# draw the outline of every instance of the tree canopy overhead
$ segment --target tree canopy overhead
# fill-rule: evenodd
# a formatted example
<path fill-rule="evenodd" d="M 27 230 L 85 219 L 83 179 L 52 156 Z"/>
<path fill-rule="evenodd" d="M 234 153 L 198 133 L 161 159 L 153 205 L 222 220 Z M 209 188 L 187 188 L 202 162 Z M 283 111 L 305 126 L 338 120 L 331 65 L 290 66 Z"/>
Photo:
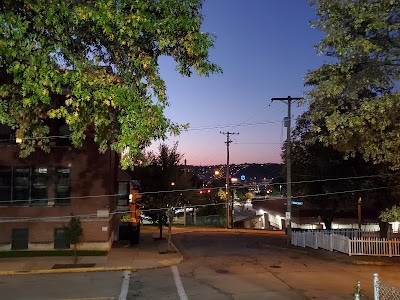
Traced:
<path fill-rule="evenodd" d="M 17 138 L 22 139 L 20 156 L 27 156 L 38 146 L 48 152 L 49 128 L 45 120 L 52 118 L 65 120 L 71 133 L 70 138 L 75 146 L 79 146 L 91 129 L 101 152 L 110 147 L 122 154 L 122 166 L 127 167 L 135 156 L 154 139 L 164 138 L 168 132 L 177 133 L 183 127 L 173 123 L 163 115 L 164 110 L 168 103 L 165 84 L 159 73 L 158 60 L 160 56 L 170 56 L 177 62 L 177 71 L 188 77 L 194 72 L 202 76 L 221 71 L 219 67 L 209 61 L 209 49 L 214 46 L 214 36 L 201 31 L 202 18 L 202 0 L 66 0 L 62 1 L 48 0 L 27 1 L 17 0 L 5 0 L 0 2 L 0 123 L 15 127 Z"/>
<path fill-rule="evenodd" d="M 347 156 L 354 156 L 360 152 L 364 159 L 378 163 L 387 163 L 394 169 L 400 169 L 400 157 L 397 152 L 400 147 L 400 94 L 399 90 L 400 70 L 400 0 L 372 0 L 368 1 L 352 0 L 345 1 L 339 0 L 310 0 L 311 5 L 316 8 L 318 19 L 311 24 L 326 33 L 325 38 L 319 43 L 318 48 L 320 53 L 332 58 L 329 62 L 322 65 L 319 69 L 309 72 L 306 77 L 306 85 L 311 86 L 311 90 L 307 93 L 310 103 L 310 111 L 313 124 L 314 138 L 326 145 L 330 145 L 342 152 Z"/>

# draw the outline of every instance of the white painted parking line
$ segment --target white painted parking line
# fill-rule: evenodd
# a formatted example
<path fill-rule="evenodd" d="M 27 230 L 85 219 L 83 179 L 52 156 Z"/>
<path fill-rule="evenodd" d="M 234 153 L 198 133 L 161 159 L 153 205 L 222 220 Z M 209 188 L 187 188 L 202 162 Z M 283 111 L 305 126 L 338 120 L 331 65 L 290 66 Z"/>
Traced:
<path fill-rule="evenodd" d="M 174 278 L 175 283 L 178 293 L 179 296 L 181 300 L 188 300 L 188 298 L 185 292 L 180 276 L 178 269 L 174 264 L 171 268 Z"/>
<path fill-rule="evenodd" d="M 128 291 L 129 289 L 129 285 L 130 281 L 131 271 L 124 271 L 124 277 L 121 288 L 120 294 L 118 299 L 121 300 L 126 300 L 127 298 Z"/>
<path fill-rule="evenodd" d="M 62 299 L 58 299 L 61 300 L 114 300 L 114 297 L 95 297 L 93 298 L 74 298 Z"/>

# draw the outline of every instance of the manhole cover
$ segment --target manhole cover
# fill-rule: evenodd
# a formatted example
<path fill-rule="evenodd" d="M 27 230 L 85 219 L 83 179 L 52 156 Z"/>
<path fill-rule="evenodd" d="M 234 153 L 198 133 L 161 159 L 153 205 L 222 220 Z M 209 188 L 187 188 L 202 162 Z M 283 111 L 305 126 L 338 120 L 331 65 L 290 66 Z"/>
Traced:
<path fill-rule="evenodd" d="M 276 265 L 272 265 L 269 267 L 274 268 L 281 268 L 281 266 Z"/>
<path fill-rule="evenodd" d="M 220 269 L 215 271 L 218 273 L 223 274 L 225 274 L 230 272 L 228 270 Z"/>

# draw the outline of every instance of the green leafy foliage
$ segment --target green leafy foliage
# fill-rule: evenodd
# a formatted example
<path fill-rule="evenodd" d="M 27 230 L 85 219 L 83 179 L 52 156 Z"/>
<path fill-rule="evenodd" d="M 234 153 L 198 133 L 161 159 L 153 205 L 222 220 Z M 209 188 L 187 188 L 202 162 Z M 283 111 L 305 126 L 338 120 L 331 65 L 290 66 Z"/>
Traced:
<path fill-rule="evenodd" d="M 383 222 L 400 222 L 400 206 L 398 205 L 394 205 L 394 206 L 389 209 L 390 208 L 387 208 L 380 213 L 379 219 Z"/>
<path fill-rule="evenodd" d="M 66 239 L 68 243 L 73 245 L 74 251 L 74 263 L 76 264 L 78 260 L 77 244 L 80 243 L 80 240 L 83 234 L 83 229 L 81 225 L 81 222 L 79 217 L 71 217 L 70 221 L 69 221 L 68 225 L 64 225 L 63 228 L 65 233 Z"/>
<path fill-rule="evenodd" d="M 160 215 L 164 216 L 162 222 L 166 222 L 166 218 L 164 218 L 167 208 L 176 207 L 180 207 L 191 202 L 197 195 L 197 191 L 189 191 L 196 187 L 196 177 L 191 172 L 186 172 L 180 162 L 183 156 L 177 149 L 178 143 L 170 147 L 164 143 L 159 145 L 158 153 L 151 152 L 146 154 L 146 159 L 149 165 L 143 166 L 137 166 L 131 174 L 132 178 L 140 181 L 140 189 L 142 193 L 141 200 L 143 207 L 144 214 L 151 217 L 157 223 Z"/>
<path fill-rule="evenodd" d="M 120 218 L 121 222 L 126 223 L 131 223 L 132 221 L 132 216 L 130 214 L 126 214 L 124 215 Z"/>
<path fill-rule="evenodd" d="M 371 218 L 377 218 L 380 210 L 391 205 L 398 200 L 400 176 L 398 171 L 390 170 L 385 164 L 374 164 L 363 160 L 360 154 L 345 159 L 342 154 L 331 146 L 326 146 L 317 140 L 313 143 L 306 142 L 317 134 L 312 131 L 313 122 L 308 111 L 300 116 L 292 133 L 291 155 L 292 161 L 292 188 L 295 196 L 305 196 L 300 200 L 317 210 L 315 217 L 320 216 L 327 226 L 331 223 L 338 211 L 352 209 L 357 210 L 357 199 L 361 196 L 363 208 Z M 286 156 L 286 143 L 283 149 L 282 158 Z M 385 188 L 390 186 L 394 188 Z"/>
<path fill-rule="evenodd" d="M 70 138 L 75 146 L 79 147 L 88 134 L 92 135 L 103 153 L 109 146 L 123 155 L 121 164 L 125 168 L 130 167 L 143 148 L 155 139 L 164 138 L 168 132 L 176 134 L 186 127 L 173 123 L 163 115 L 168 102 L 165 84 L 160 75 L 158 63 L 160 56 L 171 56 L 177 63 L 177 69 L 183 76 L 190 76 L 194 71 L 201 76 L 221 71 L 219 67 L 209 61 L 208 52 L 214 44 L 214 36 L 200 30 L 203 18 L 201 12 L 202 0 L 123 0 L 119 1 L 101 0 L 92 1 L 80 0 L 56 1 L 52 0 L 24 1 L 4 0 L 0 4 L 0 123 L 15 127 L 17 138 L 21 138 L 21 156 L 26 157 L 38 146 L 49 152 L 49 129 L 47 120 L 53 118 L 65 120 L 71 133 Z"/>
<path fill-rule="evenodd" d="M 80 218 L 78 217 L 71 217 L 70 221 L 69 221 L 68 225 L 64 225 L 63 227 L 66 237 L 67 242 L 74 245 L 80 242 L 81 237 L 83 234 L 83 230 L 81 224 Z"/>
<path fill-rule="evenodd" d="M 313 121 L 312 131 L 316 134 L 308 141 L 313 142 L 318 141 L 326 145 L 330 145 L 345 155 L 355 157 L 357 153 L 361 154 L 364 160 L 371 161 L 375 163 L 389 163 L 392 168 L 400 169 L 400 157 L 397 152 L 400 147 L 400 93 L 397 86 L 400 79 L 400 0 L 382 1 L 378 0 L 366 1 L 351 0 L 347 1 L 331 0 L 311 0 L 310 4 L 316 8 L 318 19 L 311 24 L 326 34 L 318 46 L 318 52 L 331 58 L 319 68 L 308 73 L 306 77 L 306 85 L 311 86 L 311 90 L 307 94 L 310 105 L 310 115 Z"/>

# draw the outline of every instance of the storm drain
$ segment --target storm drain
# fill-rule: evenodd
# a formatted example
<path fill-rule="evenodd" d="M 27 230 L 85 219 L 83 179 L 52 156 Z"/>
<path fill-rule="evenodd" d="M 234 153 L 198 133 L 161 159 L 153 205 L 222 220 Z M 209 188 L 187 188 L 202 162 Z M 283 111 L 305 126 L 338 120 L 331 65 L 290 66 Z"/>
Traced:
<path fill-rule="evenodd" d="M 281 266 L 277 265 L 272 265 L 268 267 L 272 268 L 281 268 Z"/>

